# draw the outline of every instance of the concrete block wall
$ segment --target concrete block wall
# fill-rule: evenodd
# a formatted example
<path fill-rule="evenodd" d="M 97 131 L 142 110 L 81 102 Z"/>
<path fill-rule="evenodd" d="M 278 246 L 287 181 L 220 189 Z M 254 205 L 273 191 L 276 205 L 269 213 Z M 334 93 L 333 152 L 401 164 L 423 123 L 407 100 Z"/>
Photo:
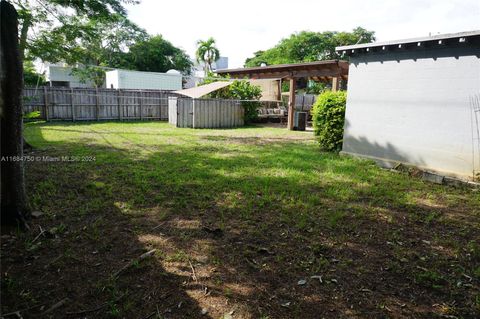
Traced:
<path fill-rule="evenodd" d="M 467 179 L 472 177 L 474 170 L 480 172 L 480 151 L 472 138 L 475 129 L 472 117 L 470 97 L 480 93 L 480 47 L 478 43 L 462 45 L 388 52 L 360 54 L 350 57 L 349 79 L 343 152 L 376 159 L 384 163 L 400 162 L 411 164 L 434 171 Z"/>

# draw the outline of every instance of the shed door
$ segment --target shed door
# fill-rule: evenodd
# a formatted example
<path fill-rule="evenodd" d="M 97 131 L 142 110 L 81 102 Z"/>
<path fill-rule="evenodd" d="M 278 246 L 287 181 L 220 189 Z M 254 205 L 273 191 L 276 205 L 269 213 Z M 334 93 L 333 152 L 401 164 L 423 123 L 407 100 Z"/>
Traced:
<path fill-rule="evenodd" d="M 192 99 L 185 99 L 181 98 L 183 99 L 178 99 L 177 110 L 177 127 L 193 127 L 193 106 Z"/>

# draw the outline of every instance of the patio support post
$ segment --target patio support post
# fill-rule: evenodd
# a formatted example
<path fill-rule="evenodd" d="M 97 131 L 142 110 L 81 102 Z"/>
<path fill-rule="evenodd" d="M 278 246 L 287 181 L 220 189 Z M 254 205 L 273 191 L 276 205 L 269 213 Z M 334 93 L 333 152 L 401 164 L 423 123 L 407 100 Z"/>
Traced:
<path fill-rule="evenodd" d="M 295 78 L 291 78 L 289 83 L 290 83 L 289 93 L 288 112 L 288 126 L 287 126 L 289 130 L 293 130 L 294 125 L 293 120 L 294 120 L 295 98 L 296 84 L 296 80 Z"/>

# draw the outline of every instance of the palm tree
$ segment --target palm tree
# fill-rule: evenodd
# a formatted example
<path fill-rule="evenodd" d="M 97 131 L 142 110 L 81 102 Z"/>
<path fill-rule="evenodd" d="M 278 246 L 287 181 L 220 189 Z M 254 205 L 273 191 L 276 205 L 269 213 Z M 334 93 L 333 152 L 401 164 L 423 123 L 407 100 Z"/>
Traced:
<path fill-rule="evenodd" d="M 204 62 L 205 66 L 204 65 L 205 75 L 207 77 L 209 72 L 211 72 L 212 68 L 212 63 L 219 59 L 220 53 L 218 49 L 215 45 L 215 40 L 211 37 L 205 41 L 201 40 L 197 41 L 197 46 L 196 56 L 197 62 Z"/>

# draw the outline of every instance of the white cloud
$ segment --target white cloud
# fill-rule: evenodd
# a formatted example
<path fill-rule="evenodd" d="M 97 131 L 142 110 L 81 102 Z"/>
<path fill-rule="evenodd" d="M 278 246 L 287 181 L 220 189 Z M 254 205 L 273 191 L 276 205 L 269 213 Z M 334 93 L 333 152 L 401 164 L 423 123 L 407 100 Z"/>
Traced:
<path fill-rule="evenodd" d="M 292 1 L 258 0 L 227 1 L 223 0 L 197 1 L 176 0 L 178 1 L 142 0 L 141 4 L 128 7 L 129 16 L 132 20 L 152 34 L 161 34 L 175 45 L 183 48 L 193 57 L 197 40 L 214 37 L 223 56 L 228 56 L 230 60 L 230 67 L 241 67 L 247 57 L 252 56 L 255 51 L 272 47 L 281 39 L 301 30 L 322 31 L 330 30 L 347 31 L 359 26 L 376 31 L 377 39 L 381 41 L 423 36 L 431 34 L 456 32 L 480 29 L 480 0 L 371 0 L 357 1 L 353 0 L 331 1 L 299 0 Z"/>

